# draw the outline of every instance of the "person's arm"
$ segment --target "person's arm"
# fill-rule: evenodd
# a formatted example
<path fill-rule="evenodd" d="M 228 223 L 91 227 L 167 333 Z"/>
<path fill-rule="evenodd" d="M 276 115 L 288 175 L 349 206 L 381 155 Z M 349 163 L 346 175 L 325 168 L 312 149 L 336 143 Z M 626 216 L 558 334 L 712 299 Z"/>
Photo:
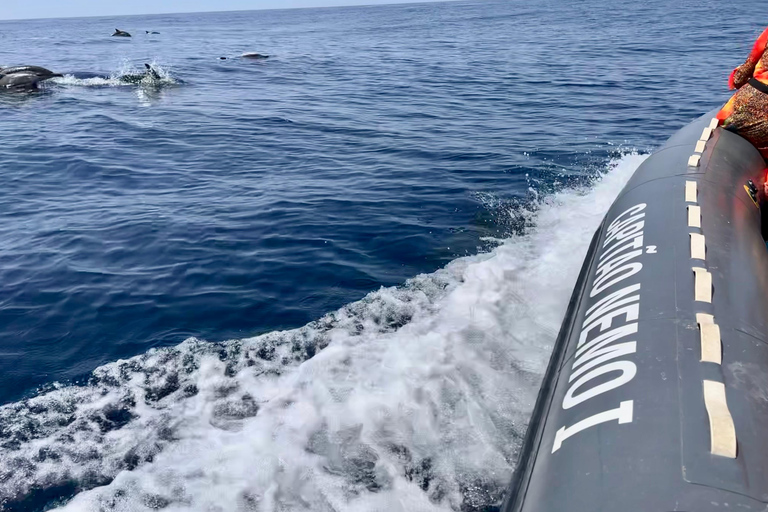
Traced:
<path fill-rule="evenodd" d="M 728 81 L 729 89 L 737 89 L 742 87 L 752 76 L 756 65 L 765 51 L 768 40 L 768 28 L 766 28 L 757 39 L 750 54 L 745 63 L 734 69 L 731 74 Z"/>

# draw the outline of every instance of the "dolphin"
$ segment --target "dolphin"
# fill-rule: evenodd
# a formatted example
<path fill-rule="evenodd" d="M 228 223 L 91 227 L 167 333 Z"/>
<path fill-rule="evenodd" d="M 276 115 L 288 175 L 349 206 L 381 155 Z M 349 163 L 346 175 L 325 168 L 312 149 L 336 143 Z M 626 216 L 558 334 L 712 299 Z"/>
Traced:
<path fill-rule="evenodd" d="M 161 34 L 158 32 L 154 31 L 150 31 L 146 30 L 146 34 Z"/>
<path fill-rule="evenodd" d="M 127 32 L 116 28 L 114 33 L 112 34 L 113 38 L 114 36 L 123 37 L 131 37 L 131 34 Z"/>
<path fill-rule="evenodd" d="M 28 72 L 37 73 L 41 75 L 62 76 L 47 69 L 39 66 L 10 66 L 12 67 L 0 68 L 0 75 L 6 75 L 21 72 Z"/>
<path fill-rule="evenodd" d="M 256 59 L 265 59 L 269 58 L 269 55 L 262 54 L 258 53 L 244 53 L 240 56 L 243 58 Z"/>
<path fill-rule="evenodd" d="M 34 90 L 38 88 L 38 83 L 45 80 L 55 77 L 61 77 L 62 75 L 38 66 L 13 66 L 15 67 L 0 68 L 0 89 L 25 90 Z"/>
<path fill-rule="evenodd" d="M 145 63 L 146 71 L 142 73 L 130 74 L 123 75 L 117 78 L 123 83 L 136 84 L 140 83 L 147 78 L 158 81 L 162 79 L 162 78 L 156 70 L 149 64 Z"/>

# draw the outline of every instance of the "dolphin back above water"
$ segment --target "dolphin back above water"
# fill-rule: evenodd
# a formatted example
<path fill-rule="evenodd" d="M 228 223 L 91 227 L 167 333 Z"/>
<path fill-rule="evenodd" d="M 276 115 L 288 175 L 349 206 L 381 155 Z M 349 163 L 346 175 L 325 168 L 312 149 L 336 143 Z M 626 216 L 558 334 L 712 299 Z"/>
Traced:
<path fill-rule="evenodd" d="M 34 90 L 38 88 L 38 83 L 45 80 L 56 77 L 61 77 L 62 75 L 38 66 L 14 66 L 12 67 L 0 68 L 0 89 L 23 90 Z"/>
<path fill-rule="evenodd" d="M 113 37 L 117 36 L 118 37 L 131 37 L 131 34 L 127 32 L 116 28 L 114 33 L 112 35 Z"/>
<path fill-rule="evenodd" d="M 159 73 L 149 64 L 145 63 L 144 65 L 146 69 L 146 71 L 142 73 L 138 73 L 121 75 L 118 80 L 124 83 L 135 84 L 141 83 L 148 79 L 154 81 L 158 81 L 162 79 Z"/>

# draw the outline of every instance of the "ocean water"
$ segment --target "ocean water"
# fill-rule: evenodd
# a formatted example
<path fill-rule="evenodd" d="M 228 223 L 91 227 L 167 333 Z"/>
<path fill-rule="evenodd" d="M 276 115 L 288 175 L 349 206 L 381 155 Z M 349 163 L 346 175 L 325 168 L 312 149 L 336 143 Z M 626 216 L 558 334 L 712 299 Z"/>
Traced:
<path fill-rule="evenodd" d="M 616 194 L 646 156 L 678 128 L 727 100 L 727 73 L 744 59 L 762 26 L 758 1 L 729 4 L 713 0 L 669 2 L 510 0 L 361 7 L 0 22 L 0 65 L 35 64 L 66 74 L 31 94 L 0 93 L 0 510 L 390 511 L 496 511 L 510 478 L 546 363 L 590 238 Z M 142 69 L 151 62 L 163 78 L 124 85 L 117 77 Z M 239 58 L 243 51 L 270 54 L 265 61 Z M 109 37 L 116 27 L 134 34 L 131 39 Z"/>

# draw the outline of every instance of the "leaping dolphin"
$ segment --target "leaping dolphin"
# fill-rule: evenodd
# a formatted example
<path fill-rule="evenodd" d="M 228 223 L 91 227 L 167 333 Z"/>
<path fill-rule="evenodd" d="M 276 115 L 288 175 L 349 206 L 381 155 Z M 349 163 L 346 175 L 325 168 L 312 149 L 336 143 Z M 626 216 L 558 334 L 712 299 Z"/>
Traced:
<path fill-rule="evenodd" d="M 45 80 L 55 77 L 61 77 L 62 75 L 38 66 L 13 66 L 15 67 L 0 68 L 0 88 L 16 90 L 34 90 L 38 88 L 38 83 Z"/>
<path fill-rule="evenodd" d="M 127 32 L 116 28 L 114 33 L 112 34 L 113 38 L 114 36 L 121 37 L 131 37 L 131 34 Z"/>

